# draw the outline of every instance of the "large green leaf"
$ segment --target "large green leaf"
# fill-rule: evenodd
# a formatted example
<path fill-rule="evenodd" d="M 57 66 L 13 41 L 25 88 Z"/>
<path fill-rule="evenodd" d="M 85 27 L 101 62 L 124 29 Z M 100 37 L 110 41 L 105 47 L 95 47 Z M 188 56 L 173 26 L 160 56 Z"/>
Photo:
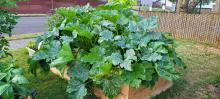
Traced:
<path fill-rule="evenodd" d="M 16 84 L 25 84 L 29 83 L 27 79 L 22 75 L 16 75 L 12 78 L 12 82 Z"/>
<path fill-rule="evenodd" d="M 0 80 L 1 80 L 6 77 L 7 73 L 0 73 Z"/>
<path fill-rule="evenodd" d="M 137 58 L 134 50 L 132 49 L 128 49 L 130 50 L 127 50 L 124 56 L 125 60 L 119 65 L 126 70 L 131 71 L 132 71 L 131 63 L 134 61 L 137 61 Z"/>
<path fill-rule="evenodd" d="M 88 79 L 89 73 L 89 71 L 88 66 L 87 68 L 84 64 L 80 63 L 75 63 L 75 65 L 70 67 L 69 71 L 68 69 L 68 74 L 70 77 L 80 81 L 84 82 Z"/>
<path fill-rule="evenodd" d="M 101 81 L 102 85 L 102 89 L 105 95 L 109 97 L 110 99 L 114 99 L 114 97 L 118 95 L 120 92 L 121 88 L 123 84 L 123 79 L 122 81 L 121 77 L 119 77 L 115 76 L 115 78 L 113 75 L 113 77 L 106 79 L 104 79 Z"/>
<path fill-rule="evenodd" d="M 68 8 L 70 9 L 64 7 L 60 7 L 62 8 L 56 9 L 56 11 L 57 13 L 62 16 L 68 16 L 69 19 L 75 17 L 76 15 L 76 9 L 72 9 Z"/>
<path fill-rule="evenodd" d="M 53 59 L 56 57 L 57 57 L 58 53 L 59 53 L 60 47 L 61 46 L 60 41 L 52 41 L 49 46 L 46 46 L 48 58 L 49 57 Z"/>
<path fill-rule="evenodd" d="M 37 60 L 46 59 L 47 57 L 47 56 L 46 52 L 42 51 L 39 51 L 35 53 L 32 58 L 33 60 Z"/>
<path fill-rule="evenodd" d="M 129 22 L 128 18 L 122 15 L 119 19 L 118 18 L 117 24 L 124 25 L 128 23 Z"/>
<path fill-rule="evenodd" d="M 142 47 L 147 47 L 147 46 L 150 41 L 161 40 L 163 39 L 163 37 L 161 33 L 159 32 L 150 32 L 148 33 L 141 38 L 139 46 Z"/>
<path fill-rule="evenodd" d="M 134 50 L 132 49 L 128 49 L 130 50 L 127 50 L 124 56 L 125 59 L 131 60 L 135 60 L 136 62 L 137 58 L 135 55 L 136 55 Z"/>
<path fill-rule="evenodd" d="M 53 40 L 55 41 L 53 41 L 46 45 L 44 46 L 43 44 L 43 48 L 42 48 L 34 54 L 32 58 L 34 59 L 32 60 L 36 60 L 49 59 L 55 59 L 53 58 L 57 57 L 58 54 L 60 49 L 60 45 L 61 45 L 59 41 Z"/>
<path fill-rule="evenodd" d="M 37 76 L 38 69 L 39 70 L 43 70 L 44 73 L 48 73 L 49 71 L 50 66 L 47 64 L 45 60 L 41 60 L 39 61 L 33 60 L 31 57 L 29 60 L 28 58 L 29 70 L 30 72 L 36 76 Z"/>
<path fill-rule="evenodd" d="M 90 62 L 88 63 L 94 64 L 102 61 L 103 60 L 103 56 L 105 53 L 105 49 L 98 46 L 93 47 L 90 51 L 91 52 L 81 58 L 81 61 L 86 62 Z"/>
<path fill-rule="evenodd" d="M 89 38 L 87 39 L 91 39 L 93 35 L 91 32 L 82 28 L 79 32 L 78 30 L 78 35 L 84 37 Z"/>
<path fill-rule="evenodd" d="M 13 75 L 23 75 L 24 71 L 24 69 L 22 68 L 18 68 L 14 69 L 11 71 Z"/>
<path fill-rule="evenodd" d="M 49 65 L 53 67 L 54 66 L 56 66 L 66 64 L 72 60 L 74 59 L 71 48 L 70 47 L 68 43 L 64 43 L 59 53 L 58 57 L 59 58 L 55 60 Z"/>
<path fill-rule="evenodd" d="M 134 21 L 129 21 L 128 29 L 132 32 L 136 32 L 137 30 L 137 23 Z"/>
<path fill-rule="evenodd" d="M 162 59 L 162 56 L 160 54 L 156 53 L 150 53 L 145 55 L 140 59 L 144 60 L 151 61 L 155 62 Z"/>
<path fill-rule="evenodd" d="M 131 64 L 133 60 L 129 60 L 127 59 L 123 61 L 120 65 L 120 67 L 126 69 L 124 70 L 132 71 L 132 67 L 130 66 L 133 64 Z"/>
<path fill-rule="evenodd" d="M 113 38 L 113 33 L 112 32 L 108 30 L 105 30 L 101 32 L 100 35 L 101 36 L 100 41 L 101 42 L 107 40 L 105 41 L 110 40 Z"/>
<path fill-rule="evenodd" d="M 68 81 L 67 92 L 72 94 L 69 96 L 73 99 L 83 99 L 83 97 L 87 95 L 87 89 L 85 87 L 85 83 L 87 79 L 88 81 L 89 74 L 89 70 L 87 66 L 88 65 L 82 64 L 84 63 L 78 62 L 77 61 L 73 64 L 75 65 L 72 65 L 68 71 L 68 75 L 72 78 Z"/>
<path fill-rule="evenodd" d="M 158 27 L 158 25 L 157 18 L 159 17 L 153 16 L 151 17 L 150 17 L 146 19 L 144 19 L 139 22 L 138 21 L 138 25 L 140 28 L 141 29 L 145 30 L 143 31 L 150 30 L 154 29 Z"/>
<path fill-rule="evenodd" d="M 117 53 L 112 53 L 112 55 L 111 56 L 113 65 L 120 65 L 118 64 L 122 63 L 123 59 L 122 61 L 122 55 L 120 53 L 116 52 Z"/>
<path fill-rule="evenodd" d="M 74 59 L 72 52 L 72 51 L 69 44 L 68 43 L 64 43 L 60 51 L 57 59 L 51 62 L 50 66 L 52 67 L 56 66 L 54 67 L 58 67 L 56 68 L 59 69 L 62 75 L 64 73 L 64 69 L 68 63 Z"/>
<path fill-rule="evenodd" d="M 70 95 L 71 99 L 84 99 L 84 96 L 88 95 L 87 94 L 87 90 L 84 83 L 83 83 L 79 81 L 74 79 L 70 79 L 70 81 L 68 81 L 69 83 L 67 87 L 67 92 L 72 94 Z"/>
<path fill-rule="evenodd" d="M 12 87 L 10 84 L 6 83 L 0 82 L 0 95 L 1 95 L 6 91 L 10 89 L 10 87 Z"/>
<path fill-rule="evenodd" d="M 170 80 L 174 80 L 180 78 L 181 74 L 176 71 L 173 65 L 174 64 L 162 62 L 158 62 L 160 63 L 156 64 L 156 69 L 159 75 L 164 78 Z"/>
<path fill-rule="evenodd" d="M 94 65 L 93 66 L 90 70 L 89 73 L 91 78 L 95 81 L 98 79 L 102 78 L 103 76 L 107 75 L 111 72 L 112 66 L 112 64 L 108 63 L 104 63 L 99 65 L 98 66 Z"/>
<path fill-rule="evenodd" d="M 145 63 L 140 63 L 134 64 L 132 65 L 133 69 L 133 71 L 126 71 L 123 75 L 126 83 L 133 87 L 138 88 L 140 87 L 142 80 L 151 80 L 152 74 L 155 72 L 151 72 L 155 69 L 153 67 L 152 69 L 152 64 L 148 62 L 143 62 Z"/>
<path fill-rule="evenodd" d="M 104 20 L 100 22 L 101 25 L 106 27 L 110 26 L 114 26 L 114 22 L 113 24 L 112 22 L 107 20 Z"/>
<path fill-rule="evenodd" d="M 61 39 L 63 42 L 64 43 L 70 44 L 68 43 L 73 42 L 73 37 L 65 36 L 61 36 Z"/>
<path fill-rule="evenodd" d="M 142 60 L 154 62 L 161 60 L 162 60 L 162 54 L 160 53 L 154 52 L 155 50 L 151 48 L 147 48 L 149 49 L 146 48 L 144 49 L 142 49 L 141 54 L 141 58 L 140 59 Z"/>
<path fill-rule="evenodd" d="M 92 63 L 92 64 L 98 62 L 102 61 L 102 56 L 99 55 L 94 53 L 89 53 L 89 54 L 83 57 L 82 56 L 82 61 Z"/>
<path fill-rule="evenodd" d="M 21 86 L 16 86 L 15 88 L 14 86 L 14 91 L 19 94 L 22 95 L 18 98 L 23 98 L 21 99 L 28 97 L 26 96 L 31 96 L 32 93 L 33 92 L 25 87 Z"/>
<path fill-rule="evenodd" d="M 13 88 L 10 84 L 6 83 L 4 83 L 0 82 L 0 94 L 3 98 L 4 99 L 14 99 L 14 95 Z"/>

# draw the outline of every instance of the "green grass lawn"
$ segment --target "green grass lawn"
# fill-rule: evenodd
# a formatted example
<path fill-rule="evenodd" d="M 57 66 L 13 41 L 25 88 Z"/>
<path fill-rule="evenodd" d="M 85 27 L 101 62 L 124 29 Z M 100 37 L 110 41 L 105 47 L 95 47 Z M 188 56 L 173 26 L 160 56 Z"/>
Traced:
<path fill-rule="evenodd" d="M 186 64 L 188 66 L 186 70 L 181 70 L 184 74 L 184 76 L 180 79 L 176 81 L 174 81 L 174 86 L 167 91 L 156 97 L 154 98 L 157 99 L 220 99 L 219 87 L 220 85 L 220 49 L 217 49 L 207 44 L 184 40 L 178 40 L 177 45 L 177 51 L 178 53 Z"/>
<path fill-rule="evenodd" d="M 11 50 L 11 52 L 17 60 L 17 65 L 20 66 L 24 67 L 26 72 L 26 76 L 29 80 L 30 82 L 31 83 L 27 85 L 27 87 L 33 90 L 37 90 L 38 96 L 37 94 L 37 99 L 66 99 L 67 97 L 66 91 L 67 81 L 63 80 L 56 76 L 50 73 L 46 75 L 45 73 L 41 73 L 36 77 L 33 75 L 28 71 L 28 67 L 27 60 L 29 56 L 27 50 L 25 48 L 21 48 L 19 49 Z"/>
<path fill-rule="evenodd" d="M 44 33 L 30 33 L 26 34 L 13 35 L 10 37 L 7 36 L 6 39 L 9 40 L 17 40 L 26 39 L 35 38 L 43 34 Z"/>
<path fill-rule="evenodd" d="M 191 41 L 185 40 L 178 40 L 177 45 L 177 51 L 187 65 L 189 67 L 185 70 L 181 70 L 184 74 L 184 76 L 180 79 L 176 81 L 174 81 L 174 86 L 167 91 L 156 97 L 154 98 L 157 99 L 212 99 L 212 97 L 219 95 L 217 94 L 220 88 L 220 49 L 217 49 L 207 44 L 199 43 Z M 24 67 L 26 71 L 26 75 L 30 81 L 30 84 L 27 86 L 32 89 L 37 89 L 38 93 L 37 99 L 66 99 L 67 95 L 65 91 L 67 83 L 67 82 L 57 77 L 52 74 L 45 75 L 42 73 L 37 77 L 35 77 L 29 73 L 28 72 L 28 66 L 27 62 L 28 56 L 27 50 L 23 48 L 19 49 L 11 50 L 12 54 L 14 55 L 17 60 L 17 65 Z"/>

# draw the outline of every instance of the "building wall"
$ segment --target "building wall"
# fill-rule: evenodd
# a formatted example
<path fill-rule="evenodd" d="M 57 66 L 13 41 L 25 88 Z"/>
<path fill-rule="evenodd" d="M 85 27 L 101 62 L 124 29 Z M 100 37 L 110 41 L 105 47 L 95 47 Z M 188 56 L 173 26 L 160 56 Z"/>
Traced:
<path fill-rule="evenodd" d="M 102 4 L 105 3 L 100 1 L 94 0 L 52 0 L 54 1 L 50 0 L 30 0 L 27 2 L 19 2 L 17 3 L 18 7 L 18 8 L 11 9 L 14 11 L 18 13 L 22 13 L 26 14 L 29 13 L 27 14 L 36 13 L 34 14 L 39 13 L 49 13 L 53 10 L 52 9 L 63 6 L 82 5 L 80 6 L 85 5 L 88 3 L 90 3 L 90 5 L 95 6 L 100 5 L 98 4 Z"/>

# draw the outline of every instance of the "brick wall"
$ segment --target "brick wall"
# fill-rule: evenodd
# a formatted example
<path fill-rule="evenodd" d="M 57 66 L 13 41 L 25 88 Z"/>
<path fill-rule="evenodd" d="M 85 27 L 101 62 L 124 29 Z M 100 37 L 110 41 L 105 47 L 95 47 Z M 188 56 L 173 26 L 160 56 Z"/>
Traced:
<path fill-rule="evenodd" d="M 63 6 L 82 5 L 81 6 L 86 4 L 89 3 L 91 4 L 89 5 L 96 6 L 100 4 L 102 4 L 105 2 L 96 1 L 98 0 L 54 0 L 52 4 L 52 1 L 50 0 L 30 0 L 27 2 L 19 2 L 17 3 L 18 7 L 19 8 L 15 8 L 11 10 L 14 11 L 18 13 L 26 14 L 29 13 L 27 14 L 35 13 L 33 14 L 42 13 L 50 13 L 52 8 L 55 8 Z"/>

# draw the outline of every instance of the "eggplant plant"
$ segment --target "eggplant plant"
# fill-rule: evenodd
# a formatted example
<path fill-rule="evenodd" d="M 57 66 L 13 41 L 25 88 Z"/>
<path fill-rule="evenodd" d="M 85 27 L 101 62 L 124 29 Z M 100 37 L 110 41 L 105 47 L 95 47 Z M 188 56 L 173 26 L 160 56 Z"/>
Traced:
<path fill-rule="evenodd" d="M 153 16 L 148 18 L 144 18 L 125 4 L 115 3 L 107 3 L 109 4 L 97 6 L 96 9 L 88 5 L 81 7 L 78 6 L 74 7 L 63 7 L 56 9 L 56 13 L 49 18 L 49 31 L 38 37 L 36 41 L 41 47 L 31 58 L 29 62 L 32 73 L 37 74 L 37 67 L 42 67 L 47 72 L 49 72 L 50 68 L 54 67 L 58 68 L 61 72 L 63 74 L 66 67 L 68 67 L 68 74 L 70 78 L 68 82 L 67 91 L 71 99 L 82 99 L 89 95 L 93 94 L 91 90 L 95 87 L 102 89 L 105 95 L 111 98 L 113 98 L 119 94 L 122 85 L 126 84 L 135 88 L 139 88 L 140 86 L 151 87 L 157 82 L 160 77 L 170 80 L 175 80 L 182 76 L 180 72 L 179 74 L 177 67 L 185 68 L 185 66 L 181 59 L 177 55 L 174 44 L 174 39 L 170 33 L 154 32 L 154 29 L 158 27 L 157 17 Z"/>

